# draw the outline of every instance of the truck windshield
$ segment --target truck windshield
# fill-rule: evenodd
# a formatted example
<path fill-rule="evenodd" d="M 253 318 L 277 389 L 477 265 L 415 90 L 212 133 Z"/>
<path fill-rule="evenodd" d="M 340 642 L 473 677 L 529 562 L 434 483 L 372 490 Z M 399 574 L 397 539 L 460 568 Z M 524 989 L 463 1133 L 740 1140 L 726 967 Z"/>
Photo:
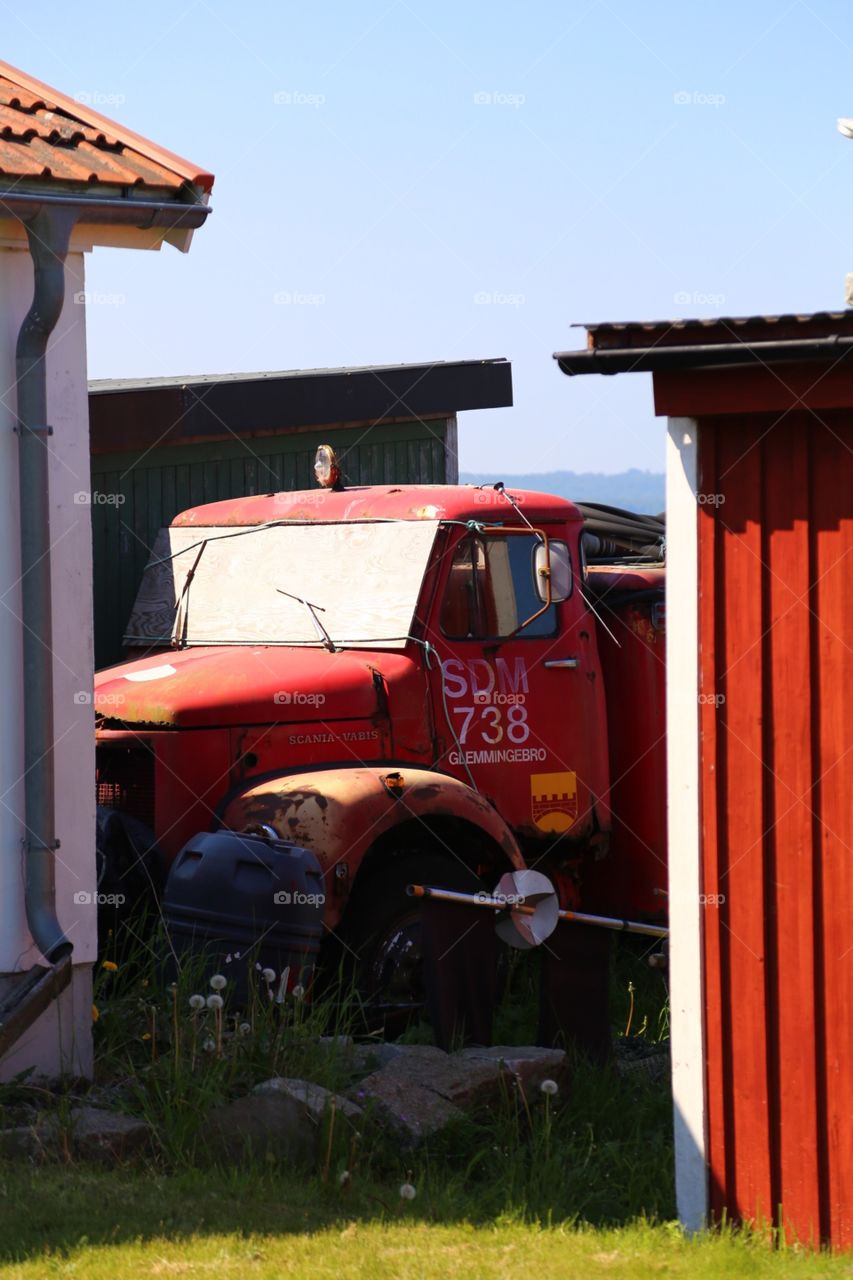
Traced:
<path fill-rule="evenodd" d="M 319 633 L 306 600 L 322 606 L 322 627 L 336 647 L 405 646 L 438 525 L 437 521 L 364 521 L 345 523 L 285 523 L 245 528 L 180 527 L 161 530 L 143 578 L 123 641 L 129 646 L 253 644 L 329 645 Z"/>

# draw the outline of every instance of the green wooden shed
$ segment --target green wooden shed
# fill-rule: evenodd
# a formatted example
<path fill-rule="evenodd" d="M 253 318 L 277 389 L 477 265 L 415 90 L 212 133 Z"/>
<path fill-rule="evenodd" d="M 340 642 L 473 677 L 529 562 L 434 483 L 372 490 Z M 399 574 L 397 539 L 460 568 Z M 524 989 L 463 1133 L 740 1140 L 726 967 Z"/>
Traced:
<path fill-rule="evenodd" d="M 226 498 L 314 486 L 313 457 L 319 443 L 331 444 L 341 460 L 346 484 L 458 482 L 457 411 L 512 405 L 511 365 L 504 359 L 489 360 L 209 376 L 95 381 L 90 383 L 91 488 L 94 558 L 95 659 L 98 668 L 121 660 L 123 630 L 157 531 L 187 507 Z"/>

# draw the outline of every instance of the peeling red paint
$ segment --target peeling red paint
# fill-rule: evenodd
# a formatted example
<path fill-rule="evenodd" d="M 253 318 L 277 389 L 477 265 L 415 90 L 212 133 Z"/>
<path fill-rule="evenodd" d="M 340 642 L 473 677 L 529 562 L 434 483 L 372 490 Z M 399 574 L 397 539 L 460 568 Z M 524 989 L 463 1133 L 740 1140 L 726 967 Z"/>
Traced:
<path fill-rule="evenodd" d="M 521 850 L 500 815 L 465 784 L 453 778 L 416 769 L 399 769 L 404 784 L 400 798 L 390 794 L 382 778 L 388 771 L 377 767 L 333 770 L 258 783 L 233 798 L 223 814 L 224 824 L 238 830 L 260 822 L 271 826 L 283 836 L 313 850 L 327 873 L 342 863 L 347 866 L 350 880 L 354 880 L 365 853 L 380 837 L 402 821 L 435 816 L 458 818 L 479 829 L 501 849 L 513 867 L 525 866 Z M 327 905 L 329 927 L 334 927 L 344 904 L 338 899 Z"/>

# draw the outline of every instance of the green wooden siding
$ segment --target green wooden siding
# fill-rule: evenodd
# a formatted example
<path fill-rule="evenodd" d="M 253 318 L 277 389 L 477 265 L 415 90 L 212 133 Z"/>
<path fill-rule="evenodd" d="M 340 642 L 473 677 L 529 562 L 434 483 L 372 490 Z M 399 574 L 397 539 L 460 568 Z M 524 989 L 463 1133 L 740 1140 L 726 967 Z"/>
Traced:
<path fill-rule="evenodd" d="M 122 636 L 155 535 L 183 509 L 222 499 L 301 488 L 314 489 L 313 458 L 319 443 L 331 443 L 342 459 L 347 483 L 443 483 L 446 475 L 445 447 L 446 421 L 303 432 L 243 441 L 239 439 L 157 449 L 148 452 L 95 455 L 92 460 L 95 644 L 96 667 L 122 660 Z"/>

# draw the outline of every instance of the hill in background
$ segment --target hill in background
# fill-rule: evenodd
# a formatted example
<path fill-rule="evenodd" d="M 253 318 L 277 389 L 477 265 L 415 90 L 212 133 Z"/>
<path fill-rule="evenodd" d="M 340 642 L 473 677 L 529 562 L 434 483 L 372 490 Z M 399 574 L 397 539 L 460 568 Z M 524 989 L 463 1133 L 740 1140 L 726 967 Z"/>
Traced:
<path fill-rule="evenodd" d="M 631 510 L 639 513 L 658 514 L 665 510 L 665 478 L 663 474 L 634 469 L 615 474 L 593 473 L 575 473 L 571 471 L 557 471 L 535 474 L 460 473 L 460 483 L 489 484 L 501 480 L 510 488 L 538 490 L 579 502 L 596 502 Z"/>

